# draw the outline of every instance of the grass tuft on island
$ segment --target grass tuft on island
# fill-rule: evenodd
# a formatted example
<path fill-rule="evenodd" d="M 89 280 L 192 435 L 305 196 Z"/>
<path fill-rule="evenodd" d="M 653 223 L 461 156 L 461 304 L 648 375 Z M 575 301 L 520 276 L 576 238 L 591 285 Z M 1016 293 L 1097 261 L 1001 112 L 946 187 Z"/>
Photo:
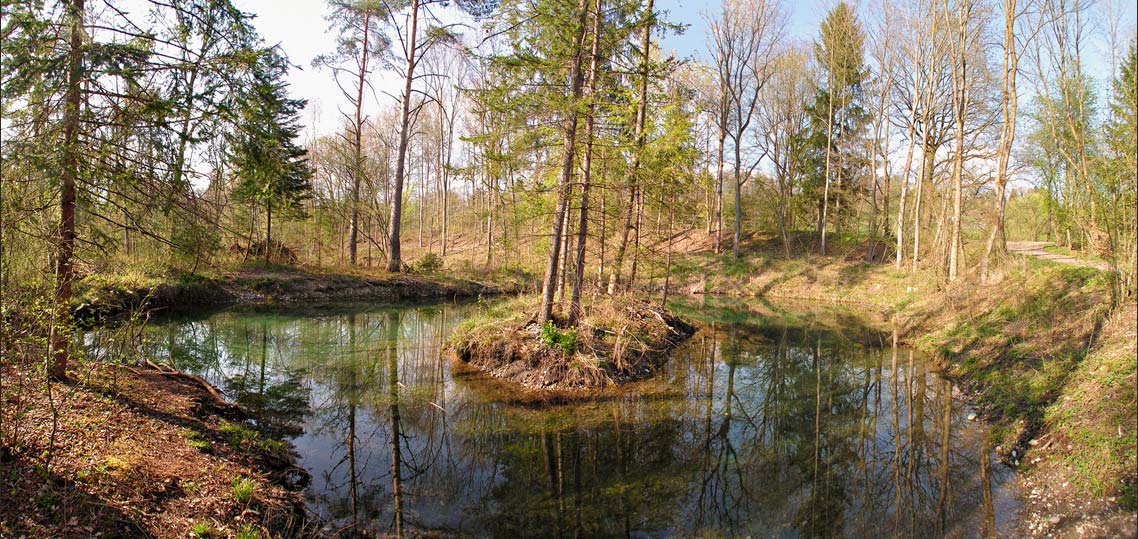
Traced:
<path fill-rule="evenodd" d="M 665 308 L 629 297 L 605 298 L 584 306 L 584 315 L 575 327 L 566 327 L 564 313 L 554 311 L 554 320 L 542 326 L 537 323 L 533 308 L 536 298 L 525 296 L 495 304 L 480 315 L 467 320 L 453 333 L 447 344 L 460 360 L 498 378 L 512 382 L 531 390 L 554 391 L 599 389 L 643 379 L 654 374 L 676 346 L 694 333 L 694 327 L 675 316 Z"/>

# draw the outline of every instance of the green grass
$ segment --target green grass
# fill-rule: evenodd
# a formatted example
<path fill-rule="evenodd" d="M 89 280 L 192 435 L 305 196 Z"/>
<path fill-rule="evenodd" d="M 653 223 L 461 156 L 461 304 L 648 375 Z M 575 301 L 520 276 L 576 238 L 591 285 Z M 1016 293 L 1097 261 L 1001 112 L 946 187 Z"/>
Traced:
<path fill-rule="evenodd" d="M 919 347 L 936 351 L 948 359 L 950 373 L 973 383 L 978 390 L 977 402 L 992 418 L 997 437 L 1005 447 L 1047 435 L 1057 442 L 1056 449 L 1041 454 L 1070 473 L 1072 481 L 1088 496 L 1116 496 L 1124 506 L 1134 509 L 1138 438 L 1134 428 L 1138 406 L 1135 389 L 1134 305 L 1123 306 L 1121 312 L 1111 315 L 1108 276 L 1102 271 L 1032 260 L 1009 273 L 1004 282 L 987 287 L 968 282 L 947 292 L 943 299 L 919 306 L 942 325 L 914 342 Z M 947 322 L 935 312 L 939 309 L 949 313 Z"/>
<path fill-rule="evenodd" d="M 211 441 L 204 438 L 200 432 L 192 430 L 187 430 L 182 433 L 186 439 L 188 445 L 203 452 L 207 452 L 211 451 L 213 445 Z"/>
<path fill-rule="evenodd" d="M 246 505 L 253 499 L 256 489 L 256 484 L 252 479 L 245 477 L 240 477 L 232 480 L 232 494 L 235 501 L 242 505 Z"/>
<path fill-rule="evenodd" d="M 259 539 L 261 536 L 261 532 L 254 527 L 250 526 L 246 526 L 237 531 L 234 539 Z"/>
<path fill-rule="evenodd" d="M 189 532 L 191 536 L 200 539 L 205 539 L 219 536 L 211 522 L 200 521 L 193 524 L 190 529 Z"/>

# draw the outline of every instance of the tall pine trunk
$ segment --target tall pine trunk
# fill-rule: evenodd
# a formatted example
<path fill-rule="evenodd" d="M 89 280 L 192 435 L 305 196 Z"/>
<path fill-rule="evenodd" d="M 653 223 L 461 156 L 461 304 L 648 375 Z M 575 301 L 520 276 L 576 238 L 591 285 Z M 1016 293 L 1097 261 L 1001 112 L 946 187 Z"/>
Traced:
<path fill-rule="evenodd" d="M 358 225 L 359 217 L 359 195 L 363 168 L 362 145 L 362 101 L 369 58 L 369 31 L 371 11 L 365 9 L 363 25 L 363 44 L 360 52 L 361 56 L 360 69 L 357 82 L 354 116 L 354 130 L 352 144 L 353 159 L 352 170 L 351 212 L 349 230 L 349 263 L 354 266 L 357 262 Z"/>
<path fill-rule="evenodd" d="M 561 159 L 557 201 L 550 239 L 550 251 L 543 279 L 541 303 L 538 314 L 538 325 L 544 325 L 551 320 L 553 299 L 558 279 L 558 267 L 564 221 L 567 208 L 575 155 L 575 146 L 578 117 L 577 103 L 580 99 L 583 75 L 581 65 L 586 22 L 588 12 L 586 0 L 579 0 L 578 11 L 577 30 L 575 40 L 575 52 L 570 71 L 570 102 L 563 125 L 563 147 Z"/>
<path fill-rule="evenodd" d="M 645 125 L 647 109 L 649 69 L 651 46 L 651 32 L 653 25 L 654 0 L 648 0 L 645 12 L 645 27 L 643 33 L 642 61 L 639 85 L 639 99 L 634 127 L 634 145 L 633 158 L 629 173 L 629 205 L 626 211 L 621 240 L 614 261 L 607 292 L 614 295 L 620 286 L 620 275 L 633 223 L 633 213 L 638 211 L 638 202 L 640 198 L 638 176 L 640 172 L 641 159 L 645 142 Z M 637 212 L 636 221 L 636 237 L 639 241 L 639 228 L 640 216 Z"/>
<path fill-rule="evenodd" d="M 582 165 L 583 173 L 577 236 L 575 268 L 570 300 L 568 324 L 574 326 L 582 313 L 580 301 L 585 269 L 585 264 L 588 218 L 589 194 L 591 183 L 591 169 L 593 153 L 595 118 L 595 101 L 598 75 L 601 11 L 602 5 L 601 0 L 596 0 L 594 5 L 591 52 L 589 71 L 588 90 L 590 99 L 586 115 L 586 124 L 585 128 L 586 146 Z M 605 241 L 601 236 L 600 241 Z"/>

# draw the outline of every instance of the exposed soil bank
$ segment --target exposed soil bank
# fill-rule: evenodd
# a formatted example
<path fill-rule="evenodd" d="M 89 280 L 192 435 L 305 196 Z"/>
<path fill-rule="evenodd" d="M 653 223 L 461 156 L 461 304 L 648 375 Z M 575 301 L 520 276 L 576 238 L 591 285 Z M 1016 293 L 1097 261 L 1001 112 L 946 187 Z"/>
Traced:
<path fill-rule="evenodd" d="M 541 327 L 530 314 L 534 298 L 522 298 L 493 308 L 481 316 L 467 321 L 449 338 L 447 347 L 454 351 L 460 360 L 484 371 L 490 375 L 540 392 L 550 392 L 558 398 L 565 398 L 564 391 L 595 390 L 646 378 L 655 373 L 675 346 L 693 334 L 696 329 L 661 307 L 629 298 L 618 298 L 586 306 L 584 315 L 576 327 L 561 329 L 552 324 Z"/>
<path fill-rule="evenodd" d="M 74 308 L 79 319 L 90 321 L 114 317 L 137 310 L 172 312 L 235 304 L 248 305 L 358 301 L 394 302 L 439 299 L 470 298 L 516 292 L 524 289 L 524 280 L 511 276 L 495 275 L 492 282 L 430 274 L 385 274 L 380 276 L 316 273 L 299 270 L 271 270 L 249 269 L 215 278 L 195 277 L 170 281 L 148 280 L 122 280 L 100 276 L 88 277 L 81 282 L 81 303 Z"/>
<path fill-rule="evenodd" d="M 243 420 L 240 410 L 215 399 L 204 387 L 189 379 L 151 368 L 87 365 L 70 382 L 45 384 L 39 376 L 6 362 L 3 369 L 5 433 L 15 440 L 5 440 L 0 477 L 5 503 L 0 504 L 0 537 L 137 537 L 182 538 L 193 535 L 215 537 L 289 537 L 306 535 L 306 520 L 299 489 L 308 475 L 292 465 L 293 458 L 285 444 L 264 438 Z"/>

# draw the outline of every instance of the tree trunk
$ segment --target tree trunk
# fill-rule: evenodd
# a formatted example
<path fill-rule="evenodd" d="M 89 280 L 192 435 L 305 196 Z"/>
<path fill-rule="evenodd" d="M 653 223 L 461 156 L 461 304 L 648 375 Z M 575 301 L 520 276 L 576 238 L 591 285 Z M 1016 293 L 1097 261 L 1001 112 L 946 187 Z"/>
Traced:
<path fill-rule="evenodd" d="M 410 132 L 410 108 L 411 90 L 416 62 L 417 30 L 419 0 L 411 0 L 411 23 L 407 46 L 406 70 L 404 76 L 404 85 L 401 100 L 399 141 L 394 182 L 394 191 L 392 195 L 392 208 L 389 224 L 389 243 L 387 271 L 398 272 L 402 270 L 402 262 L 400 252 L 400 230 L 402 214 L 402 200 L 405 170 Z"/>
<path fill-rule="evenodd" d="M 733 255 L 736 260 L 740 259 L 739 245 L 741 237 L 741 187 L 743 183 L 741 165 L 741 148 L 738 140 L 736 140 L 734 151 L 735 168 L 734 173 L 734 212 L 733 235 Z"/>
<path fill-rule="evenodd" d="M 1003 123 L 998 149 L 996 185 L 996 206 L 989 233 L 981 260 L 981 279 L 986 282 L 989 275 L 990 261 L 993 254 L 1006 252 L 1006 240 L 1004 232 L 1005 204 L 1006 187 L 1008 180 L 1007 170 L 1016 129 L 1017 101 L 1016 81 L 1018 73 L 1018 54 L 1015 41 L 1014 26 L 1016 15 L 1016 0 L 1004 0 L 1005 22 L 1004 45 L 1004 65 L 1002 98 L 1003 102 Z"/>
<path fill-rule="evenodd" d="M 966 0 L 960 4 L 958 13 L 957 44 L 954 51 L 955 58 L 953 64 L 954 105 L 956 150 L 953 169 L 952 182 L 953 201 L 948 258 L 948 277 L 951 282 L 957 278 L 960 264 L 959 254 L 962 247 L 961 228 L 962 206 L 962 179 L 965 150 L 964 145 L 964 122 L 968 106 L 967 57 L 965 49 L 967 42 L 967 23 L 970 18 L 971 4 Z"/>
<path fill-rule="evenodd" d="M 63 167 L 61 174 L 60 218 L 57 247 L 54 303 L 55 319 L 51 326 L 50 336 L 51 378 L 65 381 L 70 349 L 70 326 L 71 319 L 70 304 L 74 276 L 73 257 L 76 235 L 75 224 L 76 190 L 79 162 L 79 131 L 83 67 L 83 48 L 84 0 L 72 0 L 67 6 L 70 31 L 69 41 L 67 86 L 64 101 L 63 134 Z"/>
<path fill-rule="evenodd" d="M 918 179 L 914 202 L 913 231 L 913 257 L 911 263 L 911 267 L 914 272 L 919 264 L 921 232 L 921 211 L 923 192 L 923 188 L 927 178 L 931 178 L 933 171 L 935 155 L 935 148 L 932 148 L 928 140 L 928 124 L 927 121 L 922 136 L 922 167 Z"/>
<path fill-rule="evenodd" d="M 714 252 L 718 255 L 721 251 L 721 243 L 723 223 L 722 215 L 723 199 L 723 164 L 725 140 L 727 135 L 725 126 L 726 122 L 725 113 L 721 119 L 723 123 L 718 129 L 717 152 L 716 189 L 715 227 Z"/>
<path fill-rule="evenodd" d="M 828 104 L 827 113 L 827 145 L 825 155 L 824 173 L 825 177 L 821 214 L 819 218 L 820 250 L 820 255 L 825 256 L 827 251 L 827 226 L 831 179 L 831 171 L 833 136 L 833 122 L 834 110 L 833 97 L 834 85 L 831 83 L 827 99 Z M 832 64 L 834 51 L 830 51 Z"/>
<path fill-rule="evenodd" d="M 906 199 L 911 171 L 912 161 L 915 144 L 915 132 L 912 122 L 908 129 L 908 139 L 909 143 L 906 155 L 905 175 L 902 181 L 901 190 L 898 205 L 898 212 L 896 222 L 896 233 L 895 266 L 897 270 L 901 269 L 903 261 L 904 233 L 904 219 Z"/>
<path fill-rule="evenodd" d="M 349 263 L 354 266 L 357 262 L 358 225 L 359 215 L 359 193 L 363 168 L 362 145 L 362 101 L 367 72 L 369 44 L 370 9 L 366 9 L 364 13 L 363 30 L 363 41 L 361 53 L 360 69 L 357 82 L 354 116 L 352 179 L 351 206 L 349 233 Z"/>
<path fill-rule="evenodd" d="M 575 268 L 569 307 L 568 324 L 573 327 L 582 314 L 580 300 L 584 277 L 588 220 L 589 193 L 591 180 L 591 168 L 593 152 L 595 120 L 595 102 L 599 56 L 602 0 L 596 0 L 594 6 L 588 88 L 590 100 L 586 114 L 586 124 L 585 128 L 586 146 L 582 162 L 583 173 L 578 225 Z M 604 241 L 603 236 L 600 241 Z"/>
<path fill-rule="evenodd" d="M 550 250 L 543 281 L 541 302 L 538 314 L 538 325 L 544 325 L 551 320 L 553 300 L 558 274 L 562 232 L 571 184 L 574 160 L 578 113 L 576 106 L 580 98 L 583 78 L 581 64 L 583 53 L 583 42 L 586 29 L 586 20 L 588 12 L 586 0 L 580 0 L 575 41 L 575 51 L 570 72 L 570 105 L 563 124 L 563 146 L 558 187 L 557 203 L 553 220 L 550 241 Z"/>
<path fill-rule="evenodd" d="M 271 243 L 271 225 L 272 221 L 271 200 L 266 200 L 266 231 L 264 251 L 264 262 L 267 267 L 270 263 Z"/>

